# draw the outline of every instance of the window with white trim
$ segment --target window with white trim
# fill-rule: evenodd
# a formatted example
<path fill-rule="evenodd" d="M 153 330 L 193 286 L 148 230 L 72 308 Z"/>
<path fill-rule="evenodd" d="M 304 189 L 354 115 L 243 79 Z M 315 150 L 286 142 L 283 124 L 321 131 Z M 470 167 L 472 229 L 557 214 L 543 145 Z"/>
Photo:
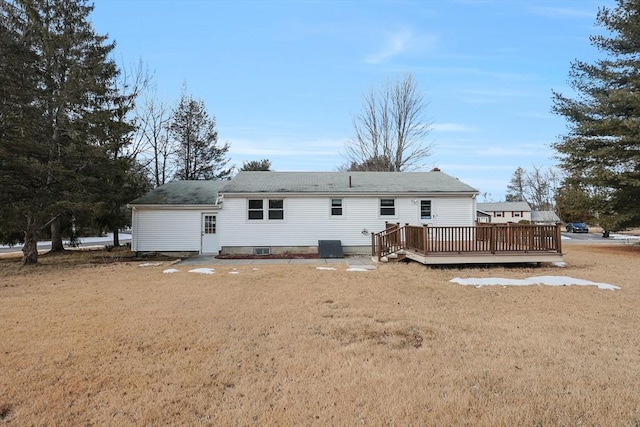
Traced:
<path fill-rule="evenodd" d="M 380 199 L 380 216 L 395 216 L 395 199 Z"/>
<path fill-rule="evenodd" d="M 432 219 L 431 200 L 421 200 L 420 203 L 420 211 L 421 219 Z"/>
<path fill-rule="evenodd" d="M 204 234 L 215 234 L 216 232 L 216 216 L 214 215 L 205 215 L 204 218 Z"/>
<path fill-rule="evenodd" d="M 283 199 L 269 199 L 268 202 L 269 209 L 268 214 L 268 220 L 284 220 L 284 203 Z"/>
<path fill-rule="evenodd" d="M 248 199 L 248 220 L 284 220 L 284 199 Z M 265 206 L 267 211 L 265 218 Z"/>
<path fill-rule="evenodd" d="M 263 203 L 263 199 L 248 199 L 248 220 L 263 220 L 264 218 Z"/>
<path fill-rule="evenodd" d="M 342 216 L 343 214 L 343 199 L 335 198 L 337 199 L 331 199 L 331 216 L 333 217 Z"/>

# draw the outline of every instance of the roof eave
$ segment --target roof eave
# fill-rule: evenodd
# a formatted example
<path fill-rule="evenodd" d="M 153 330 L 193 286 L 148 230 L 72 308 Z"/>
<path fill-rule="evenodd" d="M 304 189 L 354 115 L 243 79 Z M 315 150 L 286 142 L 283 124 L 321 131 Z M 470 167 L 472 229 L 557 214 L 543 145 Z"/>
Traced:
<path fill-rule="evenodd" d="M 160 203 L 158 204 L 138 204 L 130 203 L 126 205 L 129 208 L 138 208 L 149 209 L 153 208 L 158 209 L 213 209 L 221 209 L 221 204 L 165 204 Z"/>
<path fill-rule="evenodd" d="M 278 196 L 282 197 L 284 195 L 294 197 L 302 197 L 315 196 L 319 197 L 334 196 L 364 197 L 379 196 L 405 196 L 410 197 L 421 196 L 425 197 L 446 196 L 465 196 L 472 197 L 480 193 L 475 190 L 473 191 L 413 191 L 397 192 L 393 191 L 385 192 L 378 191 L 374 192 L 334 191 L 302 192 L 221 192 L 220 194 L 228 198 L 264 197 L 267 196 Z"/>

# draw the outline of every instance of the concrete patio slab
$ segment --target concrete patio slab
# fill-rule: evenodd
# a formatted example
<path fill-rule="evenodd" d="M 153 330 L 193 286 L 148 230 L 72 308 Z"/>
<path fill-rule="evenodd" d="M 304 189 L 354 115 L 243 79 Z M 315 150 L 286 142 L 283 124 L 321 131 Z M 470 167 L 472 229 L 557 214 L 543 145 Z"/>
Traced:
<path fill-rule="evenodd" d="M 325 264 L 337 265 L 342 264 L 358 266 L 373 266 L 374 263 L 371 257 L 366 256 L 358 257 L 334 258 L 325 258 L 303 259 L 302 258 L 290 259 L 219 259 L 211 255 L 199 255 L 181 260 L 175 265 L 263 265 L 283 265 L 287 264 L 302 265 L 327 265 Z"/>

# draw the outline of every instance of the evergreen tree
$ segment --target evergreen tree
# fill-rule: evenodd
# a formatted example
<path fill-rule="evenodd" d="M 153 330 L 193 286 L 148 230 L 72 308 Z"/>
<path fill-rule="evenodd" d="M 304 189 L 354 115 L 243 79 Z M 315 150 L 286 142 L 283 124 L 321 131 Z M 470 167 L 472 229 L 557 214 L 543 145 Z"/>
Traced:
<path fill-rule="evenodd" d="M 117 86 L 117 95 L 111 98 L 102 111 L 104 116 L 97 137 L 96 144 L 103 151 L 100 163 L 96 167 L 100 180 L 96 189 L 94 201 L 96 205 L 94 212 L 93 219 L 101 230 L 105 228 L 113 233 L 113 246 L 119 246 L 119 230 L 130 223 L 131 215 L 125 204 L 145 193 L 150 187 L 142 166 L 137 160 L 140 148 L 132 143 L 138 126 L 133 117 L 137 97 L 148 87 L 149 81 L 148 75 L 140 66 L 130 80 L 126 73 L 122 73 Z"/>
<path fill-rule="evenodd" d="M 106 154 L 102 138 L 104 129 L 110 127 L 114 115 L 111 107 L 119 96 L 114 82 L 119 72 L 114 62 L 108 58 L 114 47 L 114 42 L 108 42 L 106 36 L 95 34 L 88 16 L 94 8 L 82 0 L 55 2 L 44 0 L 0 1 L 0 10 L 4 43 L 14 49 L 15 57 L 2 63 L 2 82 L 17 78 L 20 93 L 16 94 L 12 85 L 7 86 L 0 103 L 3 107 L 2 127 L 8 131 L 3 131 L 0 154 L 2 194 L 0 208 L 5 228 L 12 230 L 21 230 L 23 235 L 23 264 L 37 263 L 37 242 L 42 231 L 64 215 L 75 210 L 90 209 L 96 193 L 100 193 L 102 179 L 99 174 Z M 13 109 L 14 113 L 4 114 L 7 109 Z"/>
<path fill-rule="evenodd" d="M 39 149 L 40 112 L 33 100 L 38 96 L 38 64 L 36 52 L 27 41 L 30 36 L 26 29 L 26 17 L 18 13 L 16 5 L 0 1 L 0 240 L 4 243 L 17 243 L 24 240 L 27 236 L 41 220 L 37 217 L 38 199 L 47 197 L 47 192 L 40 189 L 45 184 L 41 170 L 47 158 L 47 153 Z M 15 224 L 24 225 L 20 227 Z"/>
<path fill-rule="evenodd" d="M 565 186 L 558 188 L 556 194 L 557 214 L 566 222 L 585 222 L 589 223 L 593 221 L 597 221 L 596 213 L 591 203 L 593 197 L 584 189 L 576 186 L 572 187 Z"/>
<path fill-rule="evenodd" d="M 522 167 L 518 167 L 514 173 L 507 187 L 506 198 L 506 202 L 518 202 L 527 201 L 525 197 L 525 176 L 526 172 Z"/>
<path fill-rule="evenodd" d="M 608 229 L 618 229 L 640 225 L 640 130 L 640 0 L 618 0 L 616 8 L 601 7 L 597 16 L 597 23 L 609 31 L 608 35 L 597 35 L 590 38 L 592 44 L 605 54 L 605 58 L 592 63 L 576 61 L 571 64 L 570 79 L 571 85 L 578 94 L 574 99 L 553 92 L 553 111 L 565 117 L 569 123 L 570 131 L 554 144 L 567 177 L 563 185 L 565 203 L 574 203 L 572 211 L 585 211 L 594 210 L 599 218 L 600 225 Z M 573 190 L 581 191 L 576 197 L 570 197 L 565 193 Z"/>
<path fill-rule="evenodd" d="M 169 127 L 169 132 L 174 141 L 176 148 L 176 162 L 177 170 L 175 178 L 182 180 L 213 179 L 228 179 L 231 174 L 231 168 L 224 169 L 228 162 L 226 155 L 229 149 L 229 144 L 219 145 L 215 117 L 209 117 L 203 101 L 197 100 L 183 92 L 178 105 L 173 112 Z"/>
<path fill-rule="evenodd" d="M 349 171 L 370 171 L 379 172 L 392 171 L 396 171 L 395 167 L 390 159 L 386 156 L 378 156 L 369 158 L 359 163 L 353 161 L 347 169 Z"/>
<path fill-rule="evenodd" d="M 243 162 L 243 167 L 242 165 L 241 171 L 271 171 L 271 161 L 267 159 L 263 159 L 258 161 L 253 161 Z"/>

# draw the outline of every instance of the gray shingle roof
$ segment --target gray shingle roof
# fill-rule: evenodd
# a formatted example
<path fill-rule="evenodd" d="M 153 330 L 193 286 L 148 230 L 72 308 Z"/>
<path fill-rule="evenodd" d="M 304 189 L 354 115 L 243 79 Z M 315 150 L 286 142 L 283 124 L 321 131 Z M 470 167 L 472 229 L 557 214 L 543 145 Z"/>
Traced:
<path fill-rule="evenodd" d="M 477 203 L 477 209 L 487 212 L 504 211 L 531 211 L 531 208 L 527 202 L 502 202 L 498 203 Z"/>
<path fill-rule="evenodd" d="M 136 199 L 129 204 L 133 205 L 213 205 L 218 195 L 218 190 L 229 181 L 195 180 L 193 181 L 173 181 L 163 185 Z"/>
<path fill-rule="evenodd" d="M 455 192 L 476 193 L 477 190 L 453 177 L 440 171 L 422 172 L 301 172 L 246 171 L 240 172 L 221 189 L 221 193 L 228 195 L 239 193 L 309 193 L 358 194 L 385 193 L 390 194 L 413 193 L 448 193 Z"/>
<path fill-rule="evenodd" d="M 562 221 L 560 219 L 555 212 L 551 211 L 532 211 L 532 222 L 536 222 L 557 223 Z"/>

